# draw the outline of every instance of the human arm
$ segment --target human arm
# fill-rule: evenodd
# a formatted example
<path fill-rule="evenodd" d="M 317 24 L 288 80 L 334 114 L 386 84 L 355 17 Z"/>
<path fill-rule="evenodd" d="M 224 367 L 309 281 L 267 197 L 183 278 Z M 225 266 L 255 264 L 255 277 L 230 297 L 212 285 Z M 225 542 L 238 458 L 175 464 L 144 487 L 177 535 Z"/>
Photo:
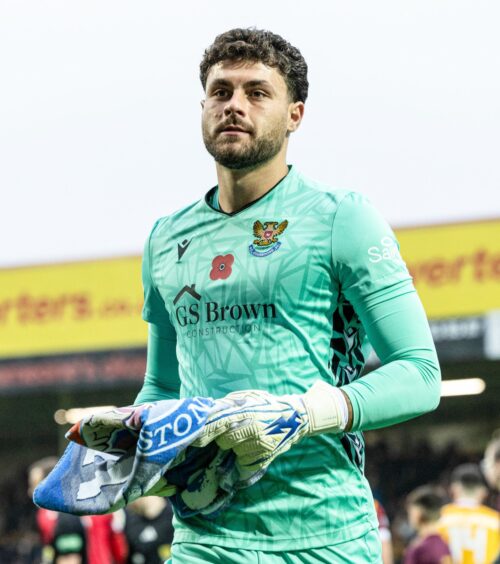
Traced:
<path fill-rule="evenodd" d="M 401 282 L 390 288 L 390 302 L 378 301 L 377 297 L 357 309 L 371 344 L 382 362 L 382 366 L 359 379 L 340 388 L 348 396 L 352 406 L 352 417 L 348 428 L 353 431 L 374 429 L 389 426 L 416 417 L 437 407 L 440 391 L 440 370 L 432 338 L 421 303 L 410 282 Z"/>
<path fill-rule="evenodd" d="M 142 314 L 144 320 L 148 322 L 148 338 L 146 371 L 143 385 L 135 401 L 136 404 L 166 399 L 179 399 L 180 383 L 176 350 L 176 333 L 170 321 L 163 299 L 154 282 L 151 272 L 151 236 L 159 223 L 156 223 L 144 247 L 142 266 L 142 278 L 144 293 L 144 304 Z"/>
<path fill-rule="evenodd" d="M 353 430 L 365 430 L 383 427 L 398 423 L 434 409 L 440 401 L 440 371 L 436 353 L 426 316 L 411 279 L 400 256 L 396 240 L 390 228 L 377 211 L 359 194 L 349 194 L 340 205 L 332 228 L 332 249 L 334 260 L 334 270 L 339 282 L 341 292 L 353 307 L 360 319 L 370 342 L 382 363 L 381 367 L 341 388 L 352 404 L 352 420 L 347 427 Z"/>
<path fill-rule="evenodd" d="M 394 564 L 394 559 L 392 543 L 390 537 L 381 538 L 382 552 L 382 560 L 383 564 Z"/>
<path fill-rule="evenodd" d="M 178 399 L 180 392 L 180 382 L 178 370 L 178 363 L 176 355 L 176 343 L 175 332 L 172 336 L 172 330 L 164 326 L 148 323 L 148 338 L 146 372 L 143 385 L 134 403 L 138 404 L 166 399 Z"/>

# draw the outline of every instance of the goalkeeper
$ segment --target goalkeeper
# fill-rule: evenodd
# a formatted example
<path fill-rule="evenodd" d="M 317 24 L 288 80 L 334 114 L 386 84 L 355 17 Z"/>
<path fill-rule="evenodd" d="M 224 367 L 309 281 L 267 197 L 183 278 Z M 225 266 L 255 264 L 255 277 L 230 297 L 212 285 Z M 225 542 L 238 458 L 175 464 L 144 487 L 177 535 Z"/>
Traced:
<path fill-rule="evenodd" d="M 363 196 L 349 191 L 331 189 L 304 177 L 295 167 L 286 164 L 287 143 L 302 121 L 308 91 L 307 66 L 300 52 L 277 34 L 253 29 L 235 29 L 219 35 L 205 53 L 199 71 L 205 95 L 202 105 L 202 129 L 205 146 L 215 161 L 218 183 L 200 201 L 156 222 L 147 241 L 143 258 L 144 318 L 149 324 L 148 356 L 145 382 L 136 402 L 193 396 L 229 397 L 229 409 L 207 425 L 205 439 L 235 451 L 239 468 L 265 473 L 258 482 L 237 492 L 229 508 L 212 520 L 200 516 L 174 519 L 173 563 L 365 563 L 380 562 L 380 544 L 372 494 L 363 473 L 364 455 L 363 431 L 395 424 L 437 408 L 440 392 L 440 369 L 426 317 L 390 227 Z M 363 376 L 368 340 L 381 360 L 383 366 Z M 311 150 L 330 150 L 320 145 Z"/>

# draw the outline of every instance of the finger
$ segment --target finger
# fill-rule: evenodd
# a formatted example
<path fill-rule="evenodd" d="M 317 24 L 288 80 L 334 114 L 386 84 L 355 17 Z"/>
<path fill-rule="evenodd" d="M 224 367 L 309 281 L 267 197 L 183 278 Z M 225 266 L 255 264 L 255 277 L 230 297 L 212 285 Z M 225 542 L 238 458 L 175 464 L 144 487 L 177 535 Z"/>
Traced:
<path fill-rule="evenodd" d="M 224 450 L 235 449 L 239 444 L 251 441 L 258 441 L 259 433 L 258 425 L 251 419 L 247 419 L 239 422 L 217 437 L 216 442 L 220 448 Z"/>
<path fill-rule="evenodd" d="M 227 415 L 217 415 L 213 417 L 212 421 L 208 420 L 204 427 L 202 432 L 192 444 L 194 446 L 201 447 L 205 446 L 225 433 L 249 424 L 252 421 L 246 413 L 232 413 Z"/>
<path fill-rule="evenodd" d="M 270 462 L 260 465 L 256 468 L 252 469 L 242 465 L 236 462 L 235 468 L 238 474 L 239 478 L 237 485 L 237 489 L 245 488 L 250 486 L 257 482 L 265 473 Z"/>
<path fill-rule="evenodd" d="M 247 471 L 254 472 L 260 469 L 265 468 L 271 463 L 274 458 L 271 453 L 260 450 L 251 450 L 250 447 L 247 453 L 242 454 L 236 458 L 238 467 L 243 468 Z"/>
<path fill-rule="evenodd" d="M 241 463 L 248 463 L 249 460 L 256 460 L 269 455 L 270 453 L 258 440 L 252 439 L 236 445 L 233 450 L 235 453 L 237 461 Z"/>

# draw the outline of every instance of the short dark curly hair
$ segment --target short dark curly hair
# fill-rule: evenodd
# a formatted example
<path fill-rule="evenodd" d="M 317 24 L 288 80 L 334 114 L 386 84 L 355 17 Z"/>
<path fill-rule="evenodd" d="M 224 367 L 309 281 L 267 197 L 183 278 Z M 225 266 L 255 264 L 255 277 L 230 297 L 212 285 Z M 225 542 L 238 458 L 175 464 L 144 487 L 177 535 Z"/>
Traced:
<path fill-rule="evenodd" d="M 280 36 L 269 31 L 252 28 L 235 28 L 217 36 L 212 45 L 205 50 L 200 66 L 200 77 L 202 85 L 205 91 L 208 74 L 211 68 L 216 64 L 223 61 L 247 61 L 260 62 L 268 66 L 277 68 L 282 75 L 286 82 L 291 100 L 305 102 L 307 98 L 309 85 L 307 77 L 307 65 L 300 51 Z"/>

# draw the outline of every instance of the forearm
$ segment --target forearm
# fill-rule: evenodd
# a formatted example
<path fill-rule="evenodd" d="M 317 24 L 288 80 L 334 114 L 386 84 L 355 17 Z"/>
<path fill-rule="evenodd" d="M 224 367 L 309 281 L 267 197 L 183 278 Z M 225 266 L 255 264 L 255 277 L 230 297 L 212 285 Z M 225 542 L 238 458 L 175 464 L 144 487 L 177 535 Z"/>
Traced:
<path fill-rule="evenodd" d="M 382 361 L 382 366 L 352 383 L 342 387 L 342 391 L 347 395 L 352 405 L 351 423 L 347 427 L 353 430 L 366 430 L 384 427 L 404 421 L 435 409 L 439 403 L 440 393 L 440 369 L 432 338 L 420 300 L 410 284 L 400 284 L 395 297 L 393 288 L 390 303 L 382 295 L 375 298 L 364 308 L 360 308 L 360 316 L 371 342 Z"/>
<path fill-rule="evenodd" d="M 180 392 L 180 383 L 178 371 L 178 363 L 176 355 L 176 341 L 170 335 L 163 332 L 161 326 L 149 324 L 147 359 L 146 373 L 142 388 L 135 401 L 135 404 L 150 402 L 167 399 L 178 399 Z"/>
<path fill-rule="evenodd" d="M 144 383 L 134 402 L 135 405 L 168 399 L 179 399 L 179 389 L 173 388 L 169 388 L 161 383 L 159 379 L 147 372 L 146 373 Z"/>
<path fill-rule="evenodd" d="M 347 430 L 367 430 L 385 427 L 405 421 L 435 409 L 439 403 L 440 383 L 440 375 L 438 363 L 421 359 L 396 361 L 382 367 L 353 383 L 343 387 L 342 391 L 347 395 L 351 404 L 351 418 Z"/>
<path fill-rule="evenodd" d="M 332 253 L 335 279 L 339 285 L 339 290 L 343 297 L 354 308 L 371 343 L 383 366 L 368 374 L 340 388 L 348 398 L 351 410 L 351 430 L 373 429 L 386 426 L 406 420 L 434 409 L 439 404 L 440 390 L 440 371 L 432 337 L 425 314 L 405 264 L 399 253 L 399 247 L 392 231 L 387 223 L 366 199 L 356 194 L 350 194 L 342 200 L 332 225 Z"/>

